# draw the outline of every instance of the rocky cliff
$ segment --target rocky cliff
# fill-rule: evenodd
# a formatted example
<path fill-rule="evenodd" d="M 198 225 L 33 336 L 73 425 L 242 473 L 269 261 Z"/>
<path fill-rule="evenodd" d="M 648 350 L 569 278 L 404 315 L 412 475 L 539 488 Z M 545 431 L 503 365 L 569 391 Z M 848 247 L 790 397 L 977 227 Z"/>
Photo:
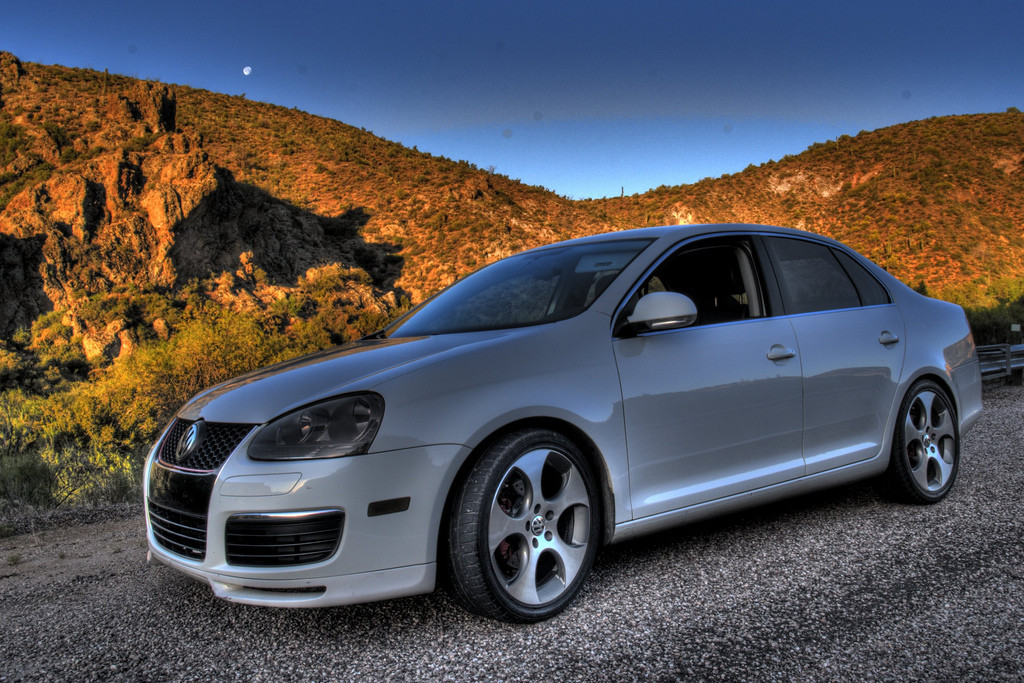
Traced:
<path fill-rule="evenodd" d="M 391 289 L 400 264 L 386 243 L 367 245 L 358 234 L 366 216 L 357 210 L 329 217 L 307 211 L 234 179 L 231 172 L 213 163 L 199 135 L 176 127 L 176 93 L 166 85 L 139 83 L 126 93 L 111 93 L 97 99 L 96 116 L 75 139 L 52 124 L 48 127 L 23 109 L 8 119 L 20 142 L 2 171 L 10 181 L 44 169 L 49 176 L 14 195 L 0 211 L 0 337 L 7 337 L 48 310 L 62 310 L 84 336 L 87 356 L 106 350 L 119 334 L 124 342 L 126 321 L 114 321 L 98 328 L 75 314 L 89 298 L 129 291 L 175 293 L 190 283 L 205 281 L 207 295 L 223 305 L 243 309 L 265 308 L 297 287 L 300 277 L 311 276 L 328 264 L 339 264 L 349 271 L 350 297 L 370 310 L 386 311 L 396 303 Z M 17 59 L 7 53 L 0 60 L 6 111 L 24 89 L 32 87 Z"/>

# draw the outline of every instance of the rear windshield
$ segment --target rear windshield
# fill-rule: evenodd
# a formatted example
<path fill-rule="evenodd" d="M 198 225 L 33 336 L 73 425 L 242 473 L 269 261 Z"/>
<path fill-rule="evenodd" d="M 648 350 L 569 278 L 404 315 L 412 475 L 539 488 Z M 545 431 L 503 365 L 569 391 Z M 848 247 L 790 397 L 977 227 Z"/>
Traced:
<path fill-rule="evenodd" d="M 405 337 L 500 329 L 540 324 L 569 318 L 585 310 L 607 287 L 628 263 L 649 244 L 651 240 L 624 240 L 560 246 L 526 252 L 503 260 L 482 269 L 442 291 L 385 330 L 387 337 Z"/>

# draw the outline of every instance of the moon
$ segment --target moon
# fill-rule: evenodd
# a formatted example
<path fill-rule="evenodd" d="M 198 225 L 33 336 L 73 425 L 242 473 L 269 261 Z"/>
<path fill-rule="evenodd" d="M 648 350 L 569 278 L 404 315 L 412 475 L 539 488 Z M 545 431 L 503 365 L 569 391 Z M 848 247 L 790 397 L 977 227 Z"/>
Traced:
<path fill-rule="evenodd" d="M 245 66 L 242 71 L 243 75 L 247 76 L 251 74 L 253 69 L 249 66 Z"/>

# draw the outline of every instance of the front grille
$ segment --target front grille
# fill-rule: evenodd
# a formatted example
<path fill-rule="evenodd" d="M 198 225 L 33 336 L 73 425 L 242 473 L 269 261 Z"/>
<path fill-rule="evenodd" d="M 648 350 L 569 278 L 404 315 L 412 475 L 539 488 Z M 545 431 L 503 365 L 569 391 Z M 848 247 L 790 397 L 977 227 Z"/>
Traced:
<path fill-rule="evenodd" d="M 229 423 L 222 423 L 198 421 L 194 422 L 176 418 L 167 433 L 160 448 L 159 457 L 162 462 L 170 465 L 198 471 L 216 471 L 252 429 L 253 425 Z M 179 452 L 179 444 L 192 425 L 202 422 L 202 428 L 199 432 L 198 442 L 192 450 L 183 454 Z"/>
<path fill-rule="evenodd" d="M 149 513 L 153 533 L 158 543 L 167 550 L 192 560 L 201 561 L 205 559 L 207 534 L 206 529 L 207 516 L 176 511 L 149 501 Z"/>
<path fill-rule="evenodd" d="M 298 513 L 273 513 L 238 515 L 230 517 L 226 526 L 226 550 L 229 564 L 240 566 L 291 566 L 320 562 L 334 554 L 340 542 L 344 517 L 344 513 L 338 510 Z"/>

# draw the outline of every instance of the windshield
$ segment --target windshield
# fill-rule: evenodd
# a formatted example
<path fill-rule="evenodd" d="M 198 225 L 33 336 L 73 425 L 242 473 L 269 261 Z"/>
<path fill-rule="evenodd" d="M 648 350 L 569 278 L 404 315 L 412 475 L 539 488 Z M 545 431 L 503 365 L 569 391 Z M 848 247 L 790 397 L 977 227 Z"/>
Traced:
<path fill-rule="evenodd" d="M 581 313 L 598 297 L 618 274 L 651 241 L 635 239 L 559 246 L 527 252 L 505 259 L 476 272 L 439 293 L 390 326 L 384 333 L 387 337 L 420 336 L 527 326 L 565 319 Z"/>

